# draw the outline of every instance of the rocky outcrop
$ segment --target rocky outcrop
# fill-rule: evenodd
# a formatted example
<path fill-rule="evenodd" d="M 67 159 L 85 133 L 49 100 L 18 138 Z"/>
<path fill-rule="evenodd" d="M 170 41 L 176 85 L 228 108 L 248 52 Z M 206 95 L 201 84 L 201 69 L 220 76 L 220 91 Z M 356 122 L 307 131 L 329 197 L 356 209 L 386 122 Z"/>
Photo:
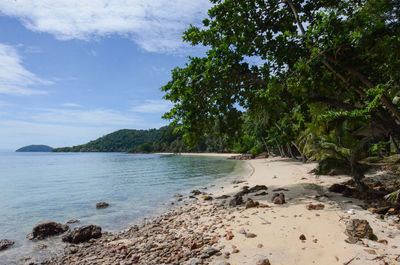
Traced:
<path fill-rule="evenodd" d="M 243 204 L 243 197 L 239 195 L 240 196 L 235 195 L 235 196 L 229 203 L 229 205 L 233 207 Z"/>
<path fill-rule="evenodd" d="M 68 226 L 60 223 L 58 223 L 51 221 L 46 221 L 38 223 L 34 228 L 33 227 L 32 233 L 28 234 L 27 238 L 31 240 L 42 240 L 48 237 L 53 236 L 59 235 L 67 231 L 69 228 Z"/>
<path fill-rule="evenodd" d="M 100 202 L 96 204 L 96 209 L 103 209 L 109 207 L 109 204 L 106 202 Z"/>
<path fill-rule="evenodd" d="M 369 224 L 367 220 L 361 219 L 351 219 L 353 220 L 349 220 L 346 226 L 345 234 L 349 237 L 346 241 L 346 242 L 351 243 L 355 243 L 360 240 L 360 239 L 365 238 L 372 240 L 377 240 L 377 236 L 373 233 L 373 230 Z"/>
<path fill-rule="evenodd" d="M 15 242 L 7 239 L 4 239 L 0 240 L 0 251 L 4 250 L 9 248 L 15 244 Z"/>
<path fill-rule="evenodd" d="M 94 225 L 87 225 L 85 226 L 77 227 L 69 231 L 62 237 L 62 241 L 65 242 L 72 243 L 76 244 L 86 242 L 93 238 L 100 238 L 102 234 L 101 229 L 102 231 L 101 227 Z"/>
<path fill-rule="evenodd" d="M 272 202 L 275 204 L 284 204 L 285 202 L 285 195 L 282 193 L 275 193 L 272 197 Z"/>

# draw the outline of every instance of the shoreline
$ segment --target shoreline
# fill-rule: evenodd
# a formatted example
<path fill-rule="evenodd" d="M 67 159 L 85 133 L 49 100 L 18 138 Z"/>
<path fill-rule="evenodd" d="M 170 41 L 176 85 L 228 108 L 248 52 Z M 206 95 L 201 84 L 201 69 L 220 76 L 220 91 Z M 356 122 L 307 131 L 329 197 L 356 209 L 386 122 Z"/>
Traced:
<path fill-rule="evenodd" d="M 78 245 L 67 245 L 61 255 L 41 264 L 211 264 L 257 264 L 258 261 L 268 259 L 271 264 L 344 264 L 380 264 L 384 261 L 390 264 L 398 264 L 397 258 L 400 254 L 400 228 L 386 220 L 377 219 L 375 215 L 360 207 L 365 202 L 326 191 L 330 185 L 350 180 L 349 176 L 324 176 L 316 177 L 309 172 L 315 167 L 314 163 L 304 164 L 300 162 L 281 158 L 250 160 L 246 162 L 253 168 L 246 176 L 233 184 L 227 185 L 221 190 L 214 189 L 212 194 L 203 194 L 184 199 L 181 205 L 149 220 L 144 219 L 142 225 L 135 225 L 116 234 L 106 233 L 99 239 Z M 345 243 L 346 220 L 355 218 L 366 219 L 379 239 L 384 239 L 383 243 L 365 239 L 356 244 Z M 229 201 L 246 186 L 253 187 L 257 185 L 265 185 L 269 188 L 263 192 L 248 193 L 243 196 L 245 203 L 235 207 L 229 206 Z M 273 204 L 270 199 L 275 192 L 284 192 L 287 202 L 281 205 Z M 322 210 L 307 210 L 306 205 L 320 203 L 326 207 Z M 261 204 L 257 207 L 245 208 L 246 202 L 249 198 Z M 230 197 L 223 199 L 216 198 L 224 195 Z M 213 200 L 206 200 L 209 195 Z M 303 235 L 305 240 L 298 239 Z"/>

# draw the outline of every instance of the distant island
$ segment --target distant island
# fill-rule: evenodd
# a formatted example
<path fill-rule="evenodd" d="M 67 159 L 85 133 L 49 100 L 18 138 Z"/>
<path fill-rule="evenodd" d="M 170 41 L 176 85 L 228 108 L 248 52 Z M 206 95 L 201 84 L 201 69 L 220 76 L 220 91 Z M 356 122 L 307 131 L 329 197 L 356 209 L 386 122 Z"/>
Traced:
<path fill-rule="evenodd" d="M 246 152 L 247 150 L 228 148 L 227 142 L 223 139 L 214 135 L 203 136 L 198 143 L 192 146 L 189 146 L 184 143 L 182 134 L 172 132 L 175 130 L 170 126 L 164 126 L 158 129 L 139 130 L 131 129 L 124 129 L 116 131 L 89 142 L 85 144 L 69 147 L 54 148 L 52 152 L 117 152 L 140 153 L 165 152 L 172 152 L 176 153 L 187 152 L 218 152 L 222 153 L 231 152 Z"/>
<path fill-rule="evenodd" d="M 45 145 L 29 145 L 18 149 L 16 152 L 52 152 L 53 148 L 49 146 Z"/>

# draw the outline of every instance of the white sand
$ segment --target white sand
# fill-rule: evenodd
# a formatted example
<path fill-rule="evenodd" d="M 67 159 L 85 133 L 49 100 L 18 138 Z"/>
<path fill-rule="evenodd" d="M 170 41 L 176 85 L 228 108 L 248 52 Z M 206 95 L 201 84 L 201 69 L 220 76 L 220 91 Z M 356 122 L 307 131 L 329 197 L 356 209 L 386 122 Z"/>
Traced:
<path fill-rule="evenodd" d="M 341 182 L 350 179 L 346 176 L 322 176 L 318 178 L 308 173 L 317 164 L 305 164 L 287 159 L 277 158 L 248 161 L 255 170 L 244 179 L 248 182 L 240 184 L 235 188 L 227 186 L 224 190 L 224 194 L 233 194 L 239 191 L 242 186 L 267 185 L 269 195 L 257 197 L 251 195 L 252 199 L 269 205 L 269 208 L 256 208 L 232 210 L 231 214 L 223 217 L 224 227 L 220 230 L 222 234 L 226 231 L 232 231 L 234 235 L 233 240 L 220 239 L 218 245 L 224 247 L 223 252 L 232 252 L 232 245 L 236 246 L 240 252 L 235 254 L 231 254 L 229 259 L 225 259 L 223 255 L 215 258 L 212 264 L 220 264 L 223 260 L 232 264 L 255 264 L 260 257 L 267 257 L 272 265 L 281 264 L 343 264 L 354 258 L 349 264 L 385 264 L 383 260 L 391 262 L 387 264 L 400 264 L 394 260 L 400 253 L 400 232 L 395 225 L 390 225 L 385 221 L 377 219 L 375 215 L 359 207 L 363 202 L 353 199 L 347 198 L 335 193 L 328 193 L 327 188 L 333 183 Z M 385 239 L 390 243 L 386 244 L 364 240 L 369 246 L 364 246 L 360 244 L 349 244 L 344 241 L 347 237 L 344 233 L 346 220 L 342 218 L 348 209 L 354 209 L 355 214 L 350 215 L 350 218 L 367 219 L 379 239 Z M 273 189 L 284 188 L 290 191 L 283 191 L 288 202 L 283 205 L 275 205 L 271 203 Z M 312 202 L 325 204 L 325 210 L 307 210 L 305 206 Z M 248 238 L 237 232 L 241 228 L 258 236 L 254 238 Z M 364 249 L 372 249 L 376 251 L 376 255 L 367 253 Z M 299 238 L 302 233 L 307 239 L 303 243 Z M 329 197 L 314 197 L 326 193 Z M 262 249 L 256 246 L 262 244 Z"/>

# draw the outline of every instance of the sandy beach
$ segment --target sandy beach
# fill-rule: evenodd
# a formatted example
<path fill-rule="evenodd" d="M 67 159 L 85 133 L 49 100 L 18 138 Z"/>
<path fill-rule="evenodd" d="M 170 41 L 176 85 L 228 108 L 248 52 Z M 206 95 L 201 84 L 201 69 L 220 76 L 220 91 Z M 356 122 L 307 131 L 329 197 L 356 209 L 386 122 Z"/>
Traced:
<path fill-rule="evenodd" d="M 310 171 L 317 165 L 313 163 L 304 164 L 300 162 L 281 158 L 248 160 L 251 170 L 246 176 L 234 183 L 225 187 L 217 187 L 213 190 L 201 190 L 201 194 L 181 197 L 175 209 L 119 234 L 105 234 L 99 239 L 94 239 L 79 245 L 67 245 L 63 254 L 44 264 L 206 264 L 227 265 L 252 264 L 256 265 L 277 264 L 400 264 L 400 228 L 395 219 L 381 219 L 375 214 L 363 209 L 364 202 L 327 191 L 329 186 L 349 180 L 349 176 L 314 176 Z M 368 221 L 378 239 L 374 241 L 364 238 L 353 244 L 346 243 L 346 223 L 352 219 L 364 219 Z M 228 205 L 236 193 L 247 189 L 243 186 L 249 186 L 251 191 L 243 194 L 243 203 L 237 206 Z M 286 204 L 272 204 L 272 197 L 275 192 L 284 193 Z M 322 204 L 324 208 L 319 210 L 310 210 L 306 207 L 310 204 Z M 260 205 L 249 208 L 245 207 L 250 198 Z"/>

